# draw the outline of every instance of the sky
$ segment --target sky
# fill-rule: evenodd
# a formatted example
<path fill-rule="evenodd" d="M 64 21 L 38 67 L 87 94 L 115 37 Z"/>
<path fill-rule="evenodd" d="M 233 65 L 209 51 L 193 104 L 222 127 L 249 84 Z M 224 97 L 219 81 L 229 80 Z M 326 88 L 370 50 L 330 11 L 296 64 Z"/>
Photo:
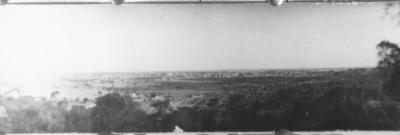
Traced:
<path fill-rule="evenodd" d="M 280 7 L 273 7 L 268 4 L 260 4 L 214 4 L 206 5 L 178 4 L 152 5 L 148 4 L 115 6 L 111 5 L 8 5 L 0 7 L 0 72 L 6 73 L 17 72 L 27 72 L 31 73 L 46 72 L 126 72 L 149 71 L 209 70 L 232 69 L 318 68 L 347 67 L 374 67 L 378 61 L 377 56 L 376 45 L 383 40 L 388 40 L 400 44 L 400 25 L 396 25 L 396 21 L 385 17 L 383 5 L 378 3 L 353 5 L 307 4 L 294 4 L 288 3 Z"/>

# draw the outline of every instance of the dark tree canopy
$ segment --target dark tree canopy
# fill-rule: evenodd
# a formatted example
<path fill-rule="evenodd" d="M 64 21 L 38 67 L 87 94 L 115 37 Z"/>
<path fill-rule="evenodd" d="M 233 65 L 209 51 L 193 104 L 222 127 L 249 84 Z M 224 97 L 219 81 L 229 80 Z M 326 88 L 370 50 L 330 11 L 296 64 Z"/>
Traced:
<path fill-rule="evenodd" d="M 132 101 L 131 97 L 118 94 L 119 93 L 111 93 L 97 99 L 96 102 L 96 106 L 92 110 L 92 115 L 91 113 L 92 118 L 94 131 L 101 132 L 108 132 L 112 131 L 125 132 L 134 132 L 143 131 L 145 126 L 146 116 L 145 112 L 139 109 L 139 105 Z"/>
<path fill-rule="evenodd" d="M 377 45 L 379 60 L 377 68 L 378 68 L 381 74 L 381 76 L 384 82 L 383 87 L 383 89 L 384 93 L 393 98 L 397 100 L 400 100 L 400 55 L 400 49 L 397 44 L 389 42 L 390 41 L 382 41 Z"/>

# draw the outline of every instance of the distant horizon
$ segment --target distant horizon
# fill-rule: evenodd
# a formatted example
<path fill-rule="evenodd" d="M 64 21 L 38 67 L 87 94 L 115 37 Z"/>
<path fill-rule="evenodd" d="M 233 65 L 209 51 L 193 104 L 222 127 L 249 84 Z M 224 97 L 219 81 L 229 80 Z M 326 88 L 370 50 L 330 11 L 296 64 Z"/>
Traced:
<path fill-rule="evenodd" d="M 164 70 L 144 71 L 96 71 L 90 72 L 92 71 L 86 72 L 53 72 L 56 73 L 138 73 L 157 72 L 214 72 L 233 71 L 243 72 L 248 71 L 257 71 L 257 70 L 261 71 L 265 71 L 284 70 L 337 70 L 356 69 L 373 69 L 377 67 L 369 66 L 365 66 L 363 67 L 326 67 L 306 68 L 263 68 L 257 68 L 239 69 L 241 68 L 235 69 L 213 69 L 193 70 Z"/>
<path fill-rule="evenodd" d="M 203 72 L 224 71 L 254 71 L 259 70 L 263 71 L 274 70 L 322 70 L 327 69 L 325 70 L 347 69 L 366 69 L 377 68 L 375 67 L 370 67 L 364 66 L 366 67 L 325 67 L 307 68 L 302 68 L 304 67 L 296 68 L 257 68 L 239 69 L 241 68 L 235 69 L 213 69 L 195 70 L 167 70 L 149 71 L 131 71 L 134 72 Z M 128 73 L 126 72 L 109 72 L 112 73 Z M 99 72 L 97 73 L 101 73 L 103 72 Z M 108 73 L 106 72 L 105 72 L 103 73 Z"/>

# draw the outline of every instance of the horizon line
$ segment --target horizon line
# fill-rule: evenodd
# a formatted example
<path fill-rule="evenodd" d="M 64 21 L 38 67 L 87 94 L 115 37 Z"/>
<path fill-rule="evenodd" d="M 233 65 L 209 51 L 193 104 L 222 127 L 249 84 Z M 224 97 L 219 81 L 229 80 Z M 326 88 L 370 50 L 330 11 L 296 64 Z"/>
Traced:
<path fill-rule="evenodd" d="M 231 71 L 254 71 L 261 70 L 259 71 L 265 70 L 263 71 L 274 70 L 334 70 L 343 69 L 341 70 L 350 69 L 372 69 L 377 67 L 371 66 L 360 66 L 358 67 L 324 67 L 308 68 L 304 67 L 298 68 L 245 68 L 227 69 L 210 69 L 192 70 L 163 70 L 135 71 L 107 71 L 89 72 L 64 72 L 67 73 L 138 73 L 164 72 L 212 72 Z"/>

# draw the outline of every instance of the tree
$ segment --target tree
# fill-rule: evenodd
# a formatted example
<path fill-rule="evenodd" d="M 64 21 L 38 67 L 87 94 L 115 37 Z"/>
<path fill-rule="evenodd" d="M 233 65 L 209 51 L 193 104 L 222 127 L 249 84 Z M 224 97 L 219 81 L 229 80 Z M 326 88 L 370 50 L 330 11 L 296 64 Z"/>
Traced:
<path fill-rule="evenodd" d="M 65 122 L 67 132 L 90 132 L 92 128 L 92 122 L 90 118 L 90 110 L 85 108 L 84 106 L 78 105 L 74 105 L 65 117 L 66 117 L 66 124 Z"/>
<path fill-rule="evenodd" d="M 100 97 L 96 99 L 96 106 L 92 109 L 92 113 L 91 115 L 93 123 L 93 128 L 94 132 L 109 132 L 113 131 L 120 132 L 140 132 L 146 130 L 145 126 L 146 116 L 145 112 L 140 109 L 140 105 L 137 103 L 132 101 L 131 97 L 127 95 L 121 95 L 118 93 L 111 93 L 104 96 Z"/>
<path fill-rule="evenodd" d="M 152 114 L 149 115 L 148 124 L 151 126 L 149 127 L 151 131 L 162 132 L 169 132 L 173 130 L 175 126 L 175 123 L 173 119 L 173 114 L 172 109 L 170 105 L 170 101 L 168 100 L 158 100 L 150 105 L 150 106 L 155 108 L 156 109 L 156 113 Z"/>
<path fill-rule="evenodd" d="M 400 49 L 397 44 L 392 43 L 388 41 L 382 41 L 377 45 L 379 60 L 377 68 L 380 71 L 383 82 L 383 92 L 390 97 L 391 97 L 397 100 L 400 100 Z"/>

